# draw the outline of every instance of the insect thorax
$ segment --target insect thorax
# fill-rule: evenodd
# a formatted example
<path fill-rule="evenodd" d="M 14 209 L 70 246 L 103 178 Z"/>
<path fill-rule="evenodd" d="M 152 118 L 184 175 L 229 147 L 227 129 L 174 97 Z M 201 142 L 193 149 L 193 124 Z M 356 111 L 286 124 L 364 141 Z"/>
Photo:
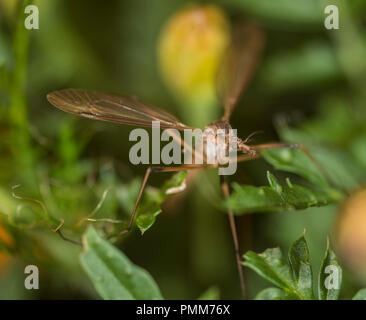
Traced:
<path fill-rule="evenodd" d="M 222 120 L 218 120 L 206 126 L 203 132 L 203 150 L 207 163 L 217 163 L 224 164 L 228 163 L 230 159 L 230 154 L 237 151 L 238 143 L 238 139 L 236 135 L 236 130 L 233 130 L 231 126 L 228 121 Z"/>

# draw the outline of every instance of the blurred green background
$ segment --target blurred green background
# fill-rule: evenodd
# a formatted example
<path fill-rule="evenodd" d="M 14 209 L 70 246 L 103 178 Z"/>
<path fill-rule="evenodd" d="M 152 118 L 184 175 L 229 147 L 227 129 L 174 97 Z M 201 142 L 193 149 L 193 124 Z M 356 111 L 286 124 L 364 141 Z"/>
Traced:
<path fill-rule="evenodd" d="M 68 87 L 106 91 L 122 95 L 136 96 L 141 100 L 172 112 L 189 125 L 204 125 L 220 117 L 222 111 L 218 102 L 199 96 L 182 98 L 162 78 L 158 56 L 161 33 L 169 18 L 192 3 L 179 0 L 92 1 L 40 0 L 32 2 L 39 7 L 39 30 L 26 30 L 23 25 L 25 16 L 22 1 L 0 0 L 0 216 L 1 222 L 0 299 L 88 299 L 99 297 L 78 263 L 80 248 L 61 240 L 47 228 L 50 222 L 36 203 L 12 197 L 12 185 L 21 185 L 14 191 L 18 195 L 41 200 L 52 217 L 65 220 L 65 235 L 78 239 L 83 229 L 76 226 L 79 221 L 94 209 L 106 189 L 114 187 L 107 195 L 98 216 L 126 219 L 135 198 L 136 177 L 141 177 L 147 167 L 130 165 L 128 158 L 130 127 L 78 118 L 59 111 L 46 102 L 46 93 Z M 195 3 L 215 5 L 224 11 L 230 24 L 249 18 L 255 20 L 265 31 L 267 42 L 259 67 L 234 113 L 232 124 L 242 138 L 254 131 L 263 129 L 264 133 L 255 137 L 255 143 L 279 140 L 274 127 L 285 122 L 295 127 L 303 126 L 313 138 L 309 145 L 323 141 L 341 149 L 347 147 L 358 132 L 352 125 L 348 126 L 344 113 L 363 114 L 366 84 L 365 25 L 366 2 L 362 0 L 344 1 L 294 0 L 214 0 Z M 219 194 L 218 177 L 215 170 L 199 175 L 184 194 L 169 198 L 164 204 L 156 224 L 142 236 L 136 229 L 117 244 L 135 264 L 148 270 L 157 282 L 165 298 L 180 299 L 196 298 L 209 286 L 218 286 L 222 298 L 239 298 L 240 294 L 230 231 L 226 214 L 218 209 Z M 237 218 L 241 250 L 262 251 L 268 247 L 280 246 L 285 249 L 306 229 L 313 264 L 319 266 L 326 244 L 326 237 L 333 234 L 338 207 L 334 206 L 290 212 L 245 215 Z M 260 185 L 266 184 L 266 171 L 272 168 L 263 160 L 240 164 L 236 175 L 229 178 L 237 183 Z M 24 287 L 24 266 L 33 263 L 40 268 L 40 290 L 27 291 Z M 324 29 L 324 7 L 328 4 L 338 4 L 340 9 L 340 30 Z M 267 283 L 245 268 L 249 297 L 253 297 Z M 347 271 L 341 298 L 349 298 L 363 282 Z M 158 187 L 167 179 L 168 175 L 154 175 L 148 184 Z M 275 172 L 281 178 L 290 174 Z"/>

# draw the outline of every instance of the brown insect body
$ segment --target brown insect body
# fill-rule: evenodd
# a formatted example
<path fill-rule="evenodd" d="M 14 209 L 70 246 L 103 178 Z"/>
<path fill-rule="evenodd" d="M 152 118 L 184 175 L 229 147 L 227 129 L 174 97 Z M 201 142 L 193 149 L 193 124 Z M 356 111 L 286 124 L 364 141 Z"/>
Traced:
<path fill-rule="evenodd" d="M 203 134 L 204 148 L 204 158 L 207 159 L 211 157 L 216 157 L 218 163 L 222 165 L 227 164 L 230 160 L 230 155 L 233 152 L 240 151 L 245 154 L 249 154 L 253 155 L 257 152 L 255 150 L 250 148 L 250 146 L 246 145 L 244 141 L 238 137 L 236 135 L 233 131 L 233 129 L 228 120 L 224 119 L 220 119 L 211 123 L 205 127 Z M 224 134 L 224 137 L 220 136 Z"/>

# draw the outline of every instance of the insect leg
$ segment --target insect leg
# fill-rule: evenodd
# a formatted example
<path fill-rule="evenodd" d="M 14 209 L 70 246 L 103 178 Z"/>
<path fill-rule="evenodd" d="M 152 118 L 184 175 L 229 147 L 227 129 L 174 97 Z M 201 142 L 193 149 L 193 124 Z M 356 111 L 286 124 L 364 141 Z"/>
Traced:
<path fill-rule="evenodd" d="M 234 246 L 235 251 L 236 261 L 239 277 L 241 290 L 243 299 L 246 299 L 246 289 L 243 271 L 241 263 L 239 248 L 239 244 L 236 225 L 234 215 L 231 209 L 229 207 L 228 214 L 229 222 L 233 240 Z M 220 183 L 222 192 L 225 199 L 229 198 L 230 194 L 229 187 L 224 175 L 220 175 Z M 262 155 L 258 153 L 254 155 L 249 155 L 247 154 L 238 156 L 236 160 L 237 162 L 241 162 L 258 159 Z"/>
<path fill-rule="evenodd" d="M 189 170 L 200 169 L 210 168 L 218 166 L 215 164 L 211 164 L 213 165 L 193 165 L 177 167 L 150 167 L 147 169 L 142 182 L 136 201 L 133 209 L 131 215 L 127 228 L 116 234 L 108 236 L 107 238 L 117 237 L 127 233 L 128 232 L 129 232 L 132 226 L 136 213 L 137 209 L 147 182 L 149 177 L 152 172 L 172 172 Z"/>
<path fill-rule="evenodd" d="M 244 277 L 241 263 L 239 249 L 239 245 L 237 231 L 235 221 L 235 219 L 232 211 L 229 207 L 228 212 L 228 214 L 229 222 L 232 233 L 233 240 L 235 252 L 237 266 L 239 277 L 241 290 L 243 299 L 246 299 L 246 291 Z M 221 189 L 225 199 L 229 198 L 230 194 L 229 187 L 224 175 L 221 175 L 220 178 Z"/>

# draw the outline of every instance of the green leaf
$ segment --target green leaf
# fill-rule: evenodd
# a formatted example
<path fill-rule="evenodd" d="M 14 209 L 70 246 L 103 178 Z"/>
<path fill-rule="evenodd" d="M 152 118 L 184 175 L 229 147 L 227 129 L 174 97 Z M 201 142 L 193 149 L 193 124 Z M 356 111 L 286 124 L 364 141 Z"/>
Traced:
<path fill-rule="evenodd" d="M 313 190 L 303 186 L 292 184 L 289 179 L 286 180 L 287 185 L 283 186 L 279 184 L 277 180 L 271 173 L 267 172 L 267 176 L 270 186 L 268 187 L 241 186 L 235 183 L 233 185 L 233 191 L 230 197 L 225 203 L 226 206 L 231 208 L 235 214 L 239 214 L 256 212 L 277 211 L 300 209 L 316 206 L 323 206 L 339 200 L 340 196 L 337 192 L 329 193 Z"/>
<path fill-rule="evenodd" d="M 292 299 L 309 300 L 314 299 L 312 284 L 312 269 L 310 263 L 308 246 L 303 235 L 291 245 L 288 256 L 289 264 L 287 264 L 279 248 L 268 249 L 261 254 L 257 254 L 251 251 L 247 252 L 244 256 L 245 260 L 242 264 L 252 269 L 261 276 L 277 286 L 280 289 L 270 288 L 264 290 L 257 295 L 256 299 Z"/>
<path fill-rule="evenodd" d="M 362 288 L 364 289 L 360 289 L 352 299 L 353 300 L 366 300 L 366 288 Z"/>
<path fill-rule="evenodd" d="M 362 162 L 363 154 L 357 150 L 364 150 L 362 138 L 358 140 L 363 129 L 365 123 L 359 115 L 358 119 L 345 101 L 338 97 L 331 97 L 322 100 L 319 115 L 314 119 L 307 121 L 298 128 L 293 128 L 283 125 L 283 121 L 279 122 L 277 129 L 282 141 L 302 143 L 310 147 L 311 154 L 321 166 L 323 170 L 319 172 L 319 168 L 315 166 L 318 173 L 326 172 L 327 177 L 334 186 L 341 190 L 347 190 L 356 188 L 365 180 L 366 176 Z M 324 189 L 326 186 L 314 174 L 302 169 L 298 159 L 294 159 L 292 163 L 288 163 L 288 167 L 293 167 L 291 172 L 299 174 Z M 276 165 L 271 158 L 266 159 L 274 165 Z M 282 170 L 290 171 L 285 168 L 278 167 Z M 347 147 L 351 149 L 349 153 Z"/>
<path fill-rule="evenodd" d="M 155 223 L 157 215 L 159 215 L 162 211 L 158 205 L 154 203 L 148 208 L 145 206 L 140 210 L 138 211 L 144 211 L 145 213 L 139 215 L 136 220 L 136 224 L 139 229 L 140 229 L 141 233 L 142 234 L 143 234 Z"/>
<path fill-rule="evenodd" d="M 256 295 L 254 299 L 257 300 L 287 300 L 288 298 L 288 294 L 287 296 L 286 292 L 281 289 L 272 287 L 268 288 L 267 288 L 261 291 Z"/>
<path fill-rule="evenodd" d="M 182 186 L 187 174 L 187 171 L 179 171 L 174 175 L 167 181 L 164 184 L 160 190 L 160 196 L 164 198 L 164 199 L 168 197 L 167 191 L 172 188 L 176 188 Z"/>
<path fill-rule="evenodd" d="M 304 299 L 303 295 L 298 290 L 297 292 L 296 284 L 293 279 L 291 270 L 289 266 L 283 258 L 281 250 L 278 248 L 274 248 L 272 249 L 268 249 L 261 254 L 257 254 L 249 250 L 244 256 L 245 260 L 242 264 L 250 268 L 256 272 L 261 276 L 274 284 L 285 291 L 286 293 L 291 295 L 295 298 L 300 299 Z"/>
<path fill-rule="evenodd" d="M 312 281 L 312 270 L 309 258 L 309 250 L 304 236 L 302 236 L 291 245 L 289 252 L 289 261 L 294 279 L 296 283 L 298 289 L 301 293 L 305 299 L 314 299 Z"/>
<path fill-rule="evenodd" d="M 220 298 L 220 293 L 219 289 L 215 286 L 212 286 L 202 293 L 198 298 L 198 300 L 219 300 Z"/>
<path fill-rule="evenodd" d="M 178 188 L 182 186 L 187 173 L 186 171 L 180 171 L 174 175 L 167 181 L 164 184 L 158 191 L 156 189 L 150 188 L 146 193 L 142 205 L 138 208 L 137 215 L 136 224 L 140 230 L 142 234 L 152 226 L 155 222 L 156 218 L 162 211 L 160 207 L 162 204 L 170 194 L 169 191 L 171 191 L 175 188 Z"/>
<path fill-rule="evenodd" d="M 273 165 L 276 169 L 297 174 L 308 180 L 314 184 L 324 189 L 328 189 L 329 185 L 326 179 L 318 167 L 302 150 L 298 149 L 280 148 L 282 149 L 271 149 L 263 150 L 262 153 L 266 161 Z"/>
<path fill-rule="evenodd" d="M 337 300 L 339 295 L 342 282 L 342 270 L 333 251 L 329 247 L 329 238 L 327 244 L 325 255 L 322 261 L 319 273 L 318 288 L 318 295 L 320 300 Z"/>
<path fill-rule="evenodd" d="M 316 117 L 314 117 L 306 121 L 296 128 L 290 128 L 286 126 L 278 127 L 279 134 L 282 140 L 301 142 L 309 145 L 314 144 L 314 140 L 317 144 L 321 143 L 325 144 L 342 146 L 352 140 L 352 134 L 355 133 L 360 134 L 359 125 L 363 125 L 358 123 L 359 119 L 349 106 L 349 102 L 341 97 L 332 95 L 330 95 L 320 100 Z"/>
<path fill-rule="evenodd" d="M 97 291 L 103 299 L 122 299 L 126 300 L 137 299 L 163 299 L 157 285 L 149 273 L 145 270 L 135 265 L 120 251 L 100 236 L 94 228 L 89 227 L 83 237 L 83 252 L 80 257 L 81 264 L 84 269 L 93 283 Z"/>

